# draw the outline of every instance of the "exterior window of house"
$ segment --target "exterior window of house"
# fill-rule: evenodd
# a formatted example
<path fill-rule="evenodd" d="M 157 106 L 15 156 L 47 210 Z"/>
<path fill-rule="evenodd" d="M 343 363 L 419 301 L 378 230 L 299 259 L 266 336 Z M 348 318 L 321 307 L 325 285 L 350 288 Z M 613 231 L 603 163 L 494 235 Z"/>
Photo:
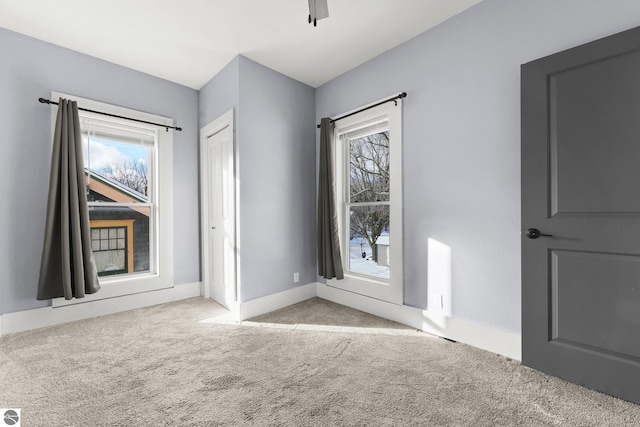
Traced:
<path fill-rule="evenodd" d="M 80 110 L 79 115 L 82 135 L 85 181 L 91 231 L 91 244 L 101 286 L 100 292 L 84 297 L 84 301 L 108 298 L 173 287 L 173 196 L 172 153 L 173 132 L 153 125 Z M 62 94 L 52 93 L 53 100 L 59 97 L 78 101 L 78 107 L 151 122 L 173 125 L 169 119 L 90 100 Z M 67 301 L 56 299 L 53 306 L 73 304 L 75 300 Z M 57 110 L 51 109 L 54 116 Z"/>
<path fill-rule="evenodd" d="M 130 248 L 134 248 L 134 230 L 135 220 L 118 219 L 116 220 L 91 220 L 91 237 L 92 249 L 99 277 L 112 275 L 116 275 L 134 272 L 134 251 Z"/>
<path fill-rule="evenodd" d="M 126 273 L 128 270 L 128 262 L 127 231 L 127 227 L 91 227 L 91 239 L 92 249 L 97 267 L 100 276 Z"/>
<path fill-rule="evenodd" d="M 391 102 L 350 116 L 337 122 L 335 130 L 336 158 L 336 190 L 339 213 L 339 228 L 345 280 L 330 280 L 329 285 L 398 304 L 403 303 L 402 226 L 402 157 L 401 112 L 402 104 L 400 100 L 397 105 Z"/>

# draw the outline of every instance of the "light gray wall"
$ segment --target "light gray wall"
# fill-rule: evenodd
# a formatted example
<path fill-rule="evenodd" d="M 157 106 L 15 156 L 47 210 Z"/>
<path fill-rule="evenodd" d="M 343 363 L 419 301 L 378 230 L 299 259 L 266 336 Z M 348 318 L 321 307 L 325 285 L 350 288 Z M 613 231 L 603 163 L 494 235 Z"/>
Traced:
<path fill-rule="evenodd" d="M 49 107 L 37 101 L 39 97 L 49 98 L 52 90 L 173 118 L 185 130 L 174 134 L 174 255 L 175 284 L 199 282 L 198 176 L 197 172 L 198 94 L 195 90 L 28 37 L 0 28 L 0 93 L 3 99 L 0 105 L 0 144 L 4 152 L 0 158 L 0 185 L 2 237 L 0 241 L 0 313 L 7 313 L 50 305 L 48 301 L 35 301 L 43 239 L 51 144 Z"/>
<path fill-rule="evenodd" d="M 204 126 L 233 107 L 235 120 L 234 147 L 240 211 L 239 236 L 239 251 L 240 273 L 238 278 L 241 301 L 246 301 L 314 282 L 316 278 L 315 235 L 315 158 L 314 89 L 239 55 L 200 90 L 200 127 Z M 300 272 L 300 283 L 293 284 L 293 272 Z"/>
<path fill-rule="evenodd" d="M 239 137 L 240 202 L 241 298 L 246 301 L 316 281 L 315 222 L 315 154 L 314 89 L 244 57 L 240 57 L 240 104 Z M 300 283 L 293 285 L 293 272 L 300 272 Z"/>
<path fill-rule="evenodd" d="M 313 90 L 239 56 L 198 93 L 190 89 L 0 28 L 0 94 L 0 143 L 4 149 L 0 161 L 2 238 L 0 242 L 0 314 L 48 305 L 35 300 L 43 230 L 50 147 L 49 108 L 36 101 L 54 90 L 174 118 L 185 130 L 175 134 L 174 162 L 175 210 L 175 283 L 199 281 L 198 129 L 231 108 L 236 109 L 236 144 L 242 159 L 241 182 L 243 208 L 266 209 L 242 214 L 242 244 L 251 263 L 242 265 L 244 301 L 292 287 L 291 272 L 300 271 L 302 285 L 315 280 L 314 206 L 315 202 L 315 154 L 302 142 L 315 137 L 315 122 L 404 90 L 409 94 L 404 106 L 404 139 L 405 303 L 420 307 L 428 306 L 427 238 L 435 239 L 451 248 L 453 282 L 448 292 L 452 295 L 452 313 L 456 317 L 515 332 L 520 330 L 520 205 L 519 64 L 639 25 L 640 3 L 635 0 L 485 0 L 479 5 L 315 90 L 316 117 L 306 118 L 313 113 Z M 276 186 L 263 182 L 267 162 L 273 162 Z M 271 269 L 280 262 L 280 271 Z"/>
<path fill-rule="evenodd" d="M 427 281 L 428 239 L 433 238 L 451 249 L 452 284 L 448 291 L 438 282 L 438 292 L 450 293 L 453 316 L 509 331 L 520 333 L 520 64 L 633 27 L 640 24 L 640 2 L 633 0 L 606 1 L 602 0 L 486 0 L 469 10 L 316 89 L 316 121 L 325 116 L 334 116 L 362 105 L 406 90 L 403 121 L 404 143 L 404 234 L 405 304 L 426 308 L 429 285 Z"/>
<path fill-rule="evenodd" d="M 314 282 L 316 278 L 315 235 L 315 126 L 314 121 L 315 93 L 314 89 L 239 55 L 200 90 L 200 127 L 204 126 L 228 110 L 234 108 L 235 127 L 234 143 L 240 212 L 239 231 L 239 251 L 240 273 L 238 278 L 241 301 L 246 301 Z M 293 284 L 293 272 L 300 272 L 300 283 Z"/>
<path fill-rule="evenodd" d="M 199 120 L 198 129 L 200 129 L 231 109 L 234 109 L 234 114 L 237 134 L 237 120 L 239 101 L 239 69 L 240 57 L 237 56 L 218 73 L 204 86 L 200 90 L 198 94 L 199 104 Z"/>
<path fill-rule="evenodd" d="M 238 137 L 240 133 L 238 124 L 239 120 L 239 80 L 240 76 L 239 71 L 239 56 L 237 56 L 199 90 L 199 129 L 201 129 L 231 109 L 234 113 L 233 142 L 235 161 L 235 169 L 234 174 L 237 175 L 239 161 L 238 150 Z M 240 285 L 241 277 L 237 277 L 238 285 Z M 200 159 L 198 162 L 198 169 L 200 174 Z"/>

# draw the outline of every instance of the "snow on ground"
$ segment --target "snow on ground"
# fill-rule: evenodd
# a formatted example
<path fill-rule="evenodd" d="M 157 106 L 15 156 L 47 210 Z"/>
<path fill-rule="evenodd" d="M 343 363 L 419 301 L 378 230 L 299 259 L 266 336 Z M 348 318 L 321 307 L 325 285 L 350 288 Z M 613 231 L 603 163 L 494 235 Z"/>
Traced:
<path fill-rule="evenodd" d="M 349 270 L 355 272 L 369 275 L 384 278 L 389 278 L 389 266 L 379 266 L 375 261 L 371 260 L 372 252 L 368 244 L 364 239 L 355 238 L 350 241 Z M 362 259 L 362 252 L 366 252 L 366 257 Z"/>

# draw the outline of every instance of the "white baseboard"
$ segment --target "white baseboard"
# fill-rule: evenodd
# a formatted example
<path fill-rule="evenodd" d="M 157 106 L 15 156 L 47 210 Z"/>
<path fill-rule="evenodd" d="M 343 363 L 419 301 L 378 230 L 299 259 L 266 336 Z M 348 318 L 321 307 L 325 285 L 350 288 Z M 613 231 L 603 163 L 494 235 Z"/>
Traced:
<path fill-rule="evenodd" d="M 242 321 L 298 303 L 317 296 L 330 301 L 416 328 L 428 333 L 463 343 L 517 360 L 521 360 L 521 338 L 519 334 L 498 330 L 471 322 L 412 307 L 393 304 L 335 288 L 319 283 L 312 283 L 271 295 L 237 304 L 230 310 L 234 321 Z M 0 315 L 0 335 L 18 332 L 134 309 L 160 304 L 193 297 L 201 296 L 201 282 L 177 285 L 173 288 L 55 308 L 49 307 Z"/>
<path fill-rule="evenodd" d="M 306 300 L 317 296 L 317 283 L 309 284 L 293 288 L 289 290 L 270 295 L 245 302 L 237 304 L 232 311 L 234 315 L 234 320 L 238 321 L 242 321 L 286 307 Z"/>
<path fill-rule="evenodd" d="M 0 317 L 0 335 L 13 333 L 45 327 L 88 318 L 166 303 L 183 299 L 200 296 L 201 289 L 200 282 L 178 285 L 172 288 L 135 294 L 124 296 L 59 307 L 49 307 L 4 314 Z"/>
<path fill-rule="evenodd" d="M 520 361 L 521 357 L 521 338 L 519 334 L 498 330 L 467 321 L 431 312 L 422 309 L 401 305 L 397 305 L 317 283 L 317 296 L 324 299 L 416 328 L 428 333 L 476 347 Z"/>

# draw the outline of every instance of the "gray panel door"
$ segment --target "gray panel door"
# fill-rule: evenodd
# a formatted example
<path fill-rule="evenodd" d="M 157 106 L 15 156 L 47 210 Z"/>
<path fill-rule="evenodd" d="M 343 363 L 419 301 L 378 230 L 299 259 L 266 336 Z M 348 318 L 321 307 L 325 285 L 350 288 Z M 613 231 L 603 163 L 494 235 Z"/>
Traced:
<path fill-rule="evenodd" d="M 522 65 L 522 242 L 523 364 L 579 384 L 640 404 L 640 28 L 628 31 Z"/>

